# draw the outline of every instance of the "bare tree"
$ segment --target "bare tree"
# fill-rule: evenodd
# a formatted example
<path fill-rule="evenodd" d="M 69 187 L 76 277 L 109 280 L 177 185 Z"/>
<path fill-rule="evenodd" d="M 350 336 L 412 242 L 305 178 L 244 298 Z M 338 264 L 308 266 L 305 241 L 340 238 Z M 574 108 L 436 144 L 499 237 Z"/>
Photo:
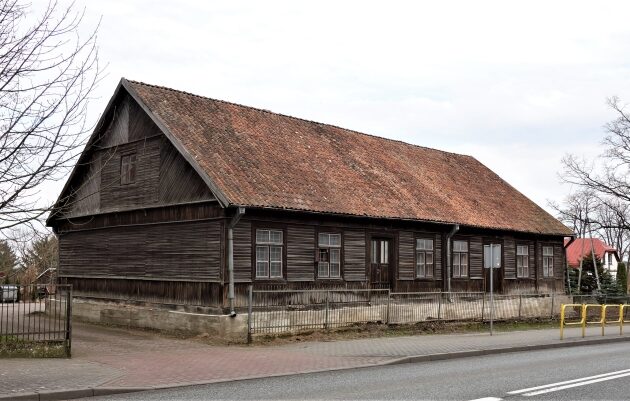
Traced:
<path fill-rule="evenodd" d="M 617 249 L 622 260 L 626 257 L 630 258 L 629 249 L 630 251 L 630 203 L 621 201 L 617 199 L 604 198 L 600 200 L 594 221 L 596 230 L 603 241 Z"/>
<path fill-rule="evenodd" d="M 587 230 L 587 224 L 595 209 L 598 202 L 595 198 L 593 191 L 584 189 L 570 194 L 565 198 L 561 204 L 553 202 L 549 202 L 549 206 L 554 210 L 559 220 L 572 229 L 577 236 L 581 238 L 585 237 Z"/>
<path fill-rule="evenodd" d="M 608 104 L 617 116 L 610 122 L 605 125 L 606 135 L 603 141 L 604 150 L 602 154 L 593 160 L 583 160 L 573 155 L 566 155 L 562 161 L 564 170 L 560 177 L 566 182 L 580 187 L 580 193 L 588 193 L 590 197 L 596 200 L 596 205 L 587 216 L 591 222 L 599 237 L 618 249 L 622 258 L 625 254 L 630 261 L 630 116 L 625 107 L 617 97 L 608 99 Z M 567 222 L 566 212 L 571 215 L 574 208 L 571 202 L 566 202 L 563 206 L 552 205 L 556 210 L 563 221 Z"/>
<path fill-rule="evenodd" d="M 55 2 L 50 2 L 42 14 L 35 18 L 28 13 L 30 5 L 16 0 L 0 0 L 0 231 L 40 219 L 51 207 L 41 200 L 42 184 L 61 179 L 71 166 L 81 147 L 89 128 L 86 124 L 86 108 L 92 92 L 99 79 L 98 55 L 96 45 L 96 29 L 85 37 L 81 37 L 80 28 L 84 13 L 74 11 L 73 6 L 62 8 Z"/>
<path fill-rule="evenodd" d="M 562 161 L 564 168 L 562 179 L 567 182 L 592 191 L 597 194 L 604 195 L 622 202 L 630 202 L 630 115 L 626 112 L 625 108 L 616 96 L 608 100 L 608 104 L 618 116 L 605 126 L 607 134 L 603 142 L 605 148 L 603 154 L 593 161 L 582 160 L 573 155 L 566 155 Z"/>
<path fill-rule="evenodd" d="M 589 189 L 582 189 L 567 196 L 561 204 L 550 202 L 549 204 L 560 221 L 572 228 L 579 238 L 593 237 L 598 238 L 617 249 L 622 260 L 630 249 L 630 203 L 594 192 Z"/>

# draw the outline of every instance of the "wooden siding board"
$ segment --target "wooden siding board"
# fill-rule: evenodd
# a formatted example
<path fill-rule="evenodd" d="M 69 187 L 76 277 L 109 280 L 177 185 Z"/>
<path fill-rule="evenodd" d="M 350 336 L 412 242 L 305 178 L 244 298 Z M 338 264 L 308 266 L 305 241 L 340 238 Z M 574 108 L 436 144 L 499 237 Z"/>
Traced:
<path fill-rule="evenodd" d="M 215 199 L 211 191 L 195 171 L 174 146 L 164 136 L 162 138 L 160 158 L 159 189 L 159 202 L 162 204 L 171 204 L 204 200 Z"/>
<path fill-rule="evenodd" d="M 565 267 L 564 256 L 565 254 L 563 245 L 555 244 L 553 245 L 554 253 L 554 267 L 553 265 L 554 273 L 554 277 L 563 281 L 565 277 Z"/>
<path fill-rule="evenodd" d="M 96 148 L 107 148 L 112 147 L 129 142 L 129 131 L 130 109 L 130 96 L 124 95 L 118 104 L 114 108 L 110 122 L 105 131 L 100 134 L 100 138 L 95 142 Z"/>
<path fill-rule="evenodd" d="M 92 212 L 98 212 L 100 208 L 100 193 L 101 171 L 101 154 L 94 154 L 82 168 L 86 177 L 82 180 L 75 180 L 69 187 L 69 202 L 64 205 L 63 215 L 77 215 L 86 214 Z"/>
<path fill-rule="evenodd" d="M 401 231 L 399 234 L 399 245 L 398 274 L 398 280 L 415 280 L 415 236 L 413 232 L 407 231 Z"/>
<path fill-rule="evenodd" d="M 109 156 L 107 160 L 103 160 L 101 179 L 101 208 L 107 210 L 118 210 L 157 205 L 159 177 L 160 149 L 160 138 L 153 138 L 146 141 L 121 145 L 114 150 L 113 155 Z M 121 184 L 121 156 L 132 153 L 136 153 L 136 175 L 135 182 L 130 184 Z"/>
<path fill-rule="evenodd" d="M 252 282 L 252 226 L 250 221 L 242 219 L 233 230 L 234 270 L 234 282 Z"/>
<path fill-rule="evenodd" d="M 483 244 L 482 237 L 478 236 L 474 236 L 469 238 L 469 260 L 470 278 L 483 278 Z"/>
<path fill-rule="evenodd" d="M 537 270 L 536 270 L 538 265 L 536 255 L 536 250 L 535 243 L 530 241 L 529 246 L 529 274 L 531 279 L 536 279 L 537 275 Z"/>
<path fill-rule="evenodd" d="M 343 235 L 344 239 L 344 277 L 346 281 L 366 281 L 366 246 L 365 231 L 359 230 L 346 230 Z"/>
<path fill-rule="evenodd" d="M 504 278 L 508 279 L 512 279 L 517 277 L 516 255 L 516 244 L 514 238 L 510 236 L 504 237 Z"/>
<path fill-rule="evenodd" d="M 311 226 L 289 225 L 287 228 L 287 257 L 286 276 L 288 281 L 313 281 L 315 277 L 315 228 Z"/>
<path fill-rule="evenodd" d="M 434 256 L 435 269 L 434 276 L 434 280 L 442 280 L 442 243 L 443 239 L 441 234 L 437 233 L 434 236 L 435 239 L 434 244 L 435 249 Z"/>
<path fill-rule="evenodd" d="M 220 281 L 221 253 L 221 221 L 201 221 L 196 222 L 108 228 L 96 230 L 65 233 L 60 235 L 60 275 L 69 276 L 108 276 L 112 277 L 176 279 L 195 279 L 213 281 Z"/>

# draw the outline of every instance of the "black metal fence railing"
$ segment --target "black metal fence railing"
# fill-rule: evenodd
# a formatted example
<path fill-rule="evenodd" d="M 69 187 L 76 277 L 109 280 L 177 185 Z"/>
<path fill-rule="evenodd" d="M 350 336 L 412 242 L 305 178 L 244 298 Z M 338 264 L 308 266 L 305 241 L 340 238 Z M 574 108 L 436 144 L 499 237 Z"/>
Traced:
<path fill-rule="evenodd" d="M 534 294 L 494 295 L 492 302 L 488 293 L 450 292 L 420 292 L 398 293 L 385 289 L 309 290 L 254 290 L 250 287 L 248 297 L 248 330 L 249 336 L 256 334 L 276 334 L 316 329 L 327 329 L 368 322 L 390 324 L 411 324 L 427 321 L 488 321 L 492 315 L 492 319 L 501 320 L 532 318 L 550 318 L 559 316 L 561 303 L 569 303 L 573 300 L 568 296 L 561 294 Z"/>
<path fill-rule="evenodd" d="M 0 356 L 11 355 L 25 356 L 24 351 L 29 350 L 36 356 L 64 355 L 70 358 L 72 330 L 71 324 L 72 306 L 72 290 L 71 285 L 58 285 L 54 284 L 44 285 L 37 284 L 29 285 L 19 285 L 1 284 L 0 289 Z M 54 349 L 61 352 L 49 352 Z"/>

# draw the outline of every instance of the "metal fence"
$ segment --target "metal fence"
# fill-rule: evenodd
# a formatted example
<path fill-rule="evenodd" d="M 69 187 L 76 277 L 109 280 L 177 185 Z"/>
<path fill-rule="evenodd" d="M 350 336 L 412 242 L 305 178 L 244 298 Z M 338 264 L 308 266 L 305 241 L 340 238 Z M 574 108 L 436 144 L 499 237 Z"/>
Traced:
<path fill-rule="evenodd" d="M 571 297 L 560 294 L 535 294 L 495 295 L 491 304 L 488 293 L 428 292 L 398 293 L 386 289 L 368 290 L 359 289 L 337 290 L 256 290 L 250 288 L 248 307 L 248 331 L 250 336 L 256 334 L 277 334 L 316 329 L 326 329 L 370 322 L 388 324 L 410 324 L 429 321 L 488 321 L 492 310 L 493 319 L 502 320 L 532 318 L 550 318 L 560 315 L 560 304 L 572 302 Z"/>
<path fill-rule="evenodd" d="M 38 345 L 61 347 L 68 358 L 71 354 L 71 345 L 72 329 L 71 325 L 72 305 L 72 285 L 10 285 L 2 284 L 0 288 L 0 351 L 13 350 L 23 348 L 31 348 Z"/>

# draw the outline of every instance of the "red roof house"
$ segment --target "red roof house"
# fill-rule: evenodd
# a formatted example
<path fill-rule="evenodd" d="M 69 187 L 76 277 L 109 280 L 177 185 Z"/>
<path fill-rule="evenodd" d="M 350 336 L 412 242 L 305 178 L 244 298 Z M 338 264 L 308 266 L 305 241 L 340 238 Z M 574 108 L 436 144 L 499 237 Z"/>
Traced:
<path fill-rule="evenodd" d="M 606 266 L 614 264 L 615 268 L 619 258 L 617 250 L 613 247 L 607 244 L 601 240 L 596 238 L 577 238 L 566 247 L 567 261 L 569 267 L 578 268 L 581 259 L 591 254 L 591 242 L 595 254 L 598 259 L 602 260 Z"/>

